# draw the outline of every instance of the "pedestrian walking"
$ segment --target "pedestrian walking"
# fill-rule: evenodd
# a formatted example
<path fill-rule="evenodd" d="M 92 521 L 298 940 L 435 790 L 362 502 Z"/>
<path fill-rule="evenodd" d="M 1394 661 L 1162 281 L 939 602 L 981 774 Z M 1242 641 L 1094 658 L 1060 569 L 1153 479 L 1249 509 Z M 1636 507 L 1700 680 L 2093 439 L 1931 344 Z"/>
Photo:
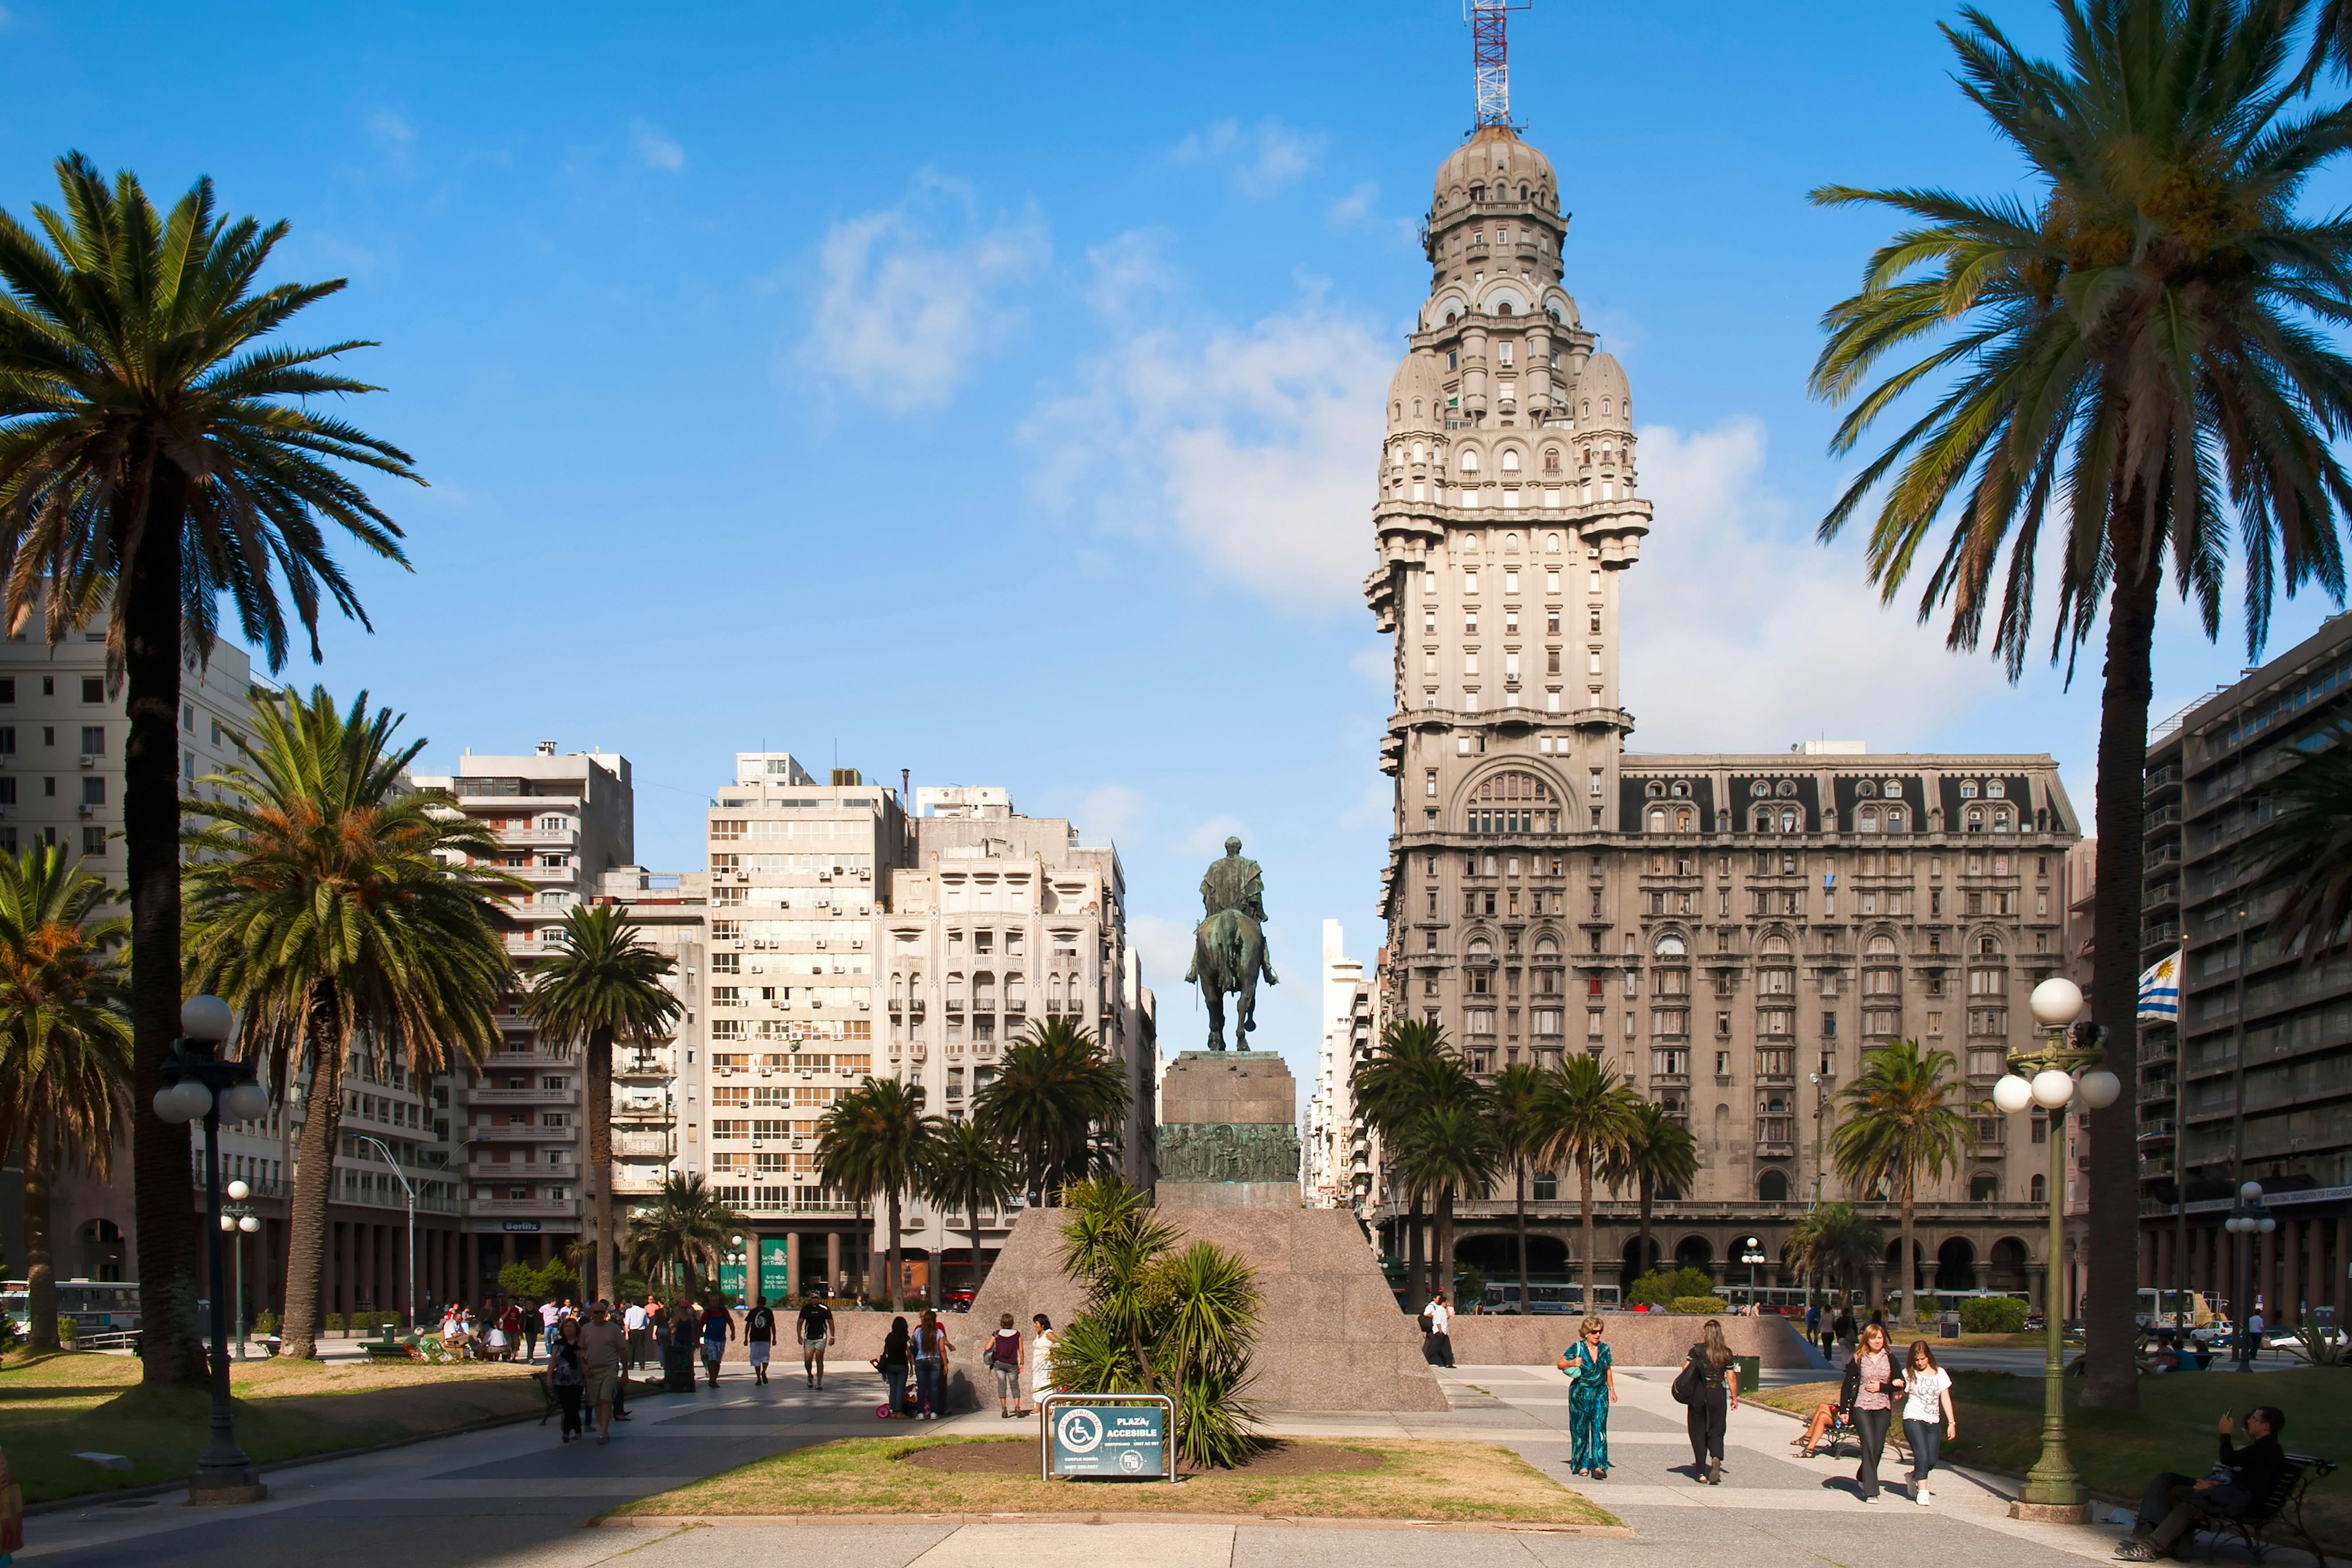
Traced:
<path fill-rule="evenodd" d="M 719 1383 L 720 1364 L 727 1342 L 734 1337 L 735 1329 L 731 1316 L 721 1299 L 714 1297 L 707 1307 L 700 1321 L 701 1355 L 709 1387 L 716 1389 Z"/>
<path fill-rule="evenodd" d="M 810 1387 L 823 1390 L 826 1351 L 836 1339 L 834 1314 L 824 1301 L 814 1296 L 805 1299 L 798 1315 L 797 1332 L 803 1357 L 804 1374 Z"/>
<path fill-rule="evenodd" d="M 1019 1375 L 1024 1357 L 1024 1346 L 1014 1316 L 1007 1311 L 1001 1315 L 999 1327 L 983 1353 L 985 1363 L 993 1374 L 1002 1419 L 1012 1419 L 1021 1411 Z"/>
<path fill-rule="evenodd" d="M 743 1330 L 748 1363 L 753 1371 L 756 1385 L 765 1385 L 768 1381 L 768 1370 L 775 1331 L 775 1316 L 763 1295 L 757 1298 L 754 1307 L 745 1314 Z"/>
<path fill-rule="evenodd" d="M 2262 1309 L 2262 1298 L 2257 1296 L 2248 1317 L 2246 1327 L 2248 1341 L 2245 1350 L 2247 1363 L 2251 1364 L 2259 1359 L 2266 1322 Z"/>
<path fill-rule="evenodd" d="M 645 1305 L 632 1301 L 625 1310 L 623 1320 L 628 1343 L 628 1368 L 633 1372 L 642 1367 L 647 1352 L 649 1342 L 649 1318 Z"/>
<path fill-rule="evenodd" d="M 925 1308 L 912 1337 L 912 1356 L 920 1420 L 937 1419 L 944 1411 L 944 1358 L 955 1349 L 935 1310 Z"/>
<path fill-rule="evenodd" d="M 1441 1289 L 1433 1291 L 1430 1301 L 1422 1316 L 1424 1334 L 1423 1350 L 1424 1358 L 1431 1365 L 1450 1368 L 1454 1365 L 1450 1337 L 1451 1310 L 1447 1304 L 1446 1292 Z"/>
<path fill-rule="evenodd" d="M 665 1393 L 694 1392 L 697 1386 L 694 1368 L 700 1333 L 698 1318 L 689 1302 L 680 1300 L 666 1313 L 667 1329 L 661 1345 Z"/>
<path fill-rule="evenodd" d="M 1718 1320 L 1709 1318 L 1703 1326 L 1701 1341 L 1690 1346 L 1685 1371 L 1695 1375 L 1696 1386 L 1686 1405 L 1686 1430 L 1693 1448 L 1695 1478 L 1704 1484 L 1720 1484 L 1727 1415 L 1738 1406 L 1738 1368 Z"/>
<path fill-rule="evenodd" d="M 550 1356 L 553 1356 L 557 1340 L 557 1329 L 562 1315 L 558 1302 L 551 1298 L 541 1303 L 538 1311 L 541 1331 L 539 1338 L 544 1344 Z"/>
<path fill-rule="evenodd" d="M 1607 1427 L 1610 1405 L 1618 1399 L 1613 1379 L 1613 1360 L 1611 1349 L 1604 1342 L 1604 1324 L 1598 1315 L 1588 1315 L 1581 1323 L 1579 1342 L 1565 1352 L 1557 1365 L 1570 1378 L 1570 1412 L 1572 1474 L 1587 1474 L 1595 1479 L 1605 1479 L 1609 1467 Z"/>
<path fill-rule="evenodd" d="M 582 1405 L 587 1380 L 585 1368 L 581 1359 L 576 1328 L 558 1332 L 548 1348 L 549 1368 L 547 1378 L 562 1409 L 560 1446 L 570 1442 L 583 1433 Z"/>
<path fill-rule="evenodd" d="M 1864 1502 L 1876 1503 L 1881 1489 L 1877 1471 L 1888 1430 L 1894 1397 L 1902 1392 L 1903 1382 L 1889 1352 L 1886 1332 L 1882 1323 L 1874 1321 L 1863 1327 L 1854 1360 L 1849 1363 L 1848 1376 L 1856 1390 L 1849 1403 L 1859 1439 L 1861 1457 L 1855 1481 Z"/>
<path fill-rule="evenodd" d="M 1806 1337 L 1809 1342 L 1818 1342 L 1822 1316 L 1818 1301 L 1809 1304 L 1805 1313 Z"/>
<path fill-rule="evenodd" d="M 1832 1325 L 1832 1332 L 1836 1345 L 1843 1349 L 1845 1359 L 1851 1360 L 1853 1347 L 1856 1342 L 1857 1325 L 1850 1308 L 1842 1304 Z"/>
<path fill-rule="evenodd" d="M 1052 1358 L 1060 1340 L 1047 1314 L 1042 1312 L 1033 1315 L 1034 1334 L 1030 1348 L 1032 1395 L 1032 1410 L 1040 1406 L 1044 1398 L 1057 1389 L 1053 1372 Z"/>
<path fill-rule="evenodd" d="M 1950 1392 L 1953 1380 L 1938 1364 L 1931 1346 L 1923 1340 L 1911 1346 L 1906 1376 L 1903 1428 L 1913 1456 L 1910 1472 L 1912 1500 L 1922 1507 L 1933 1501 L 1926 1482 L 1939 1459 L 1941 1443 L 1957 1438 L 1957 1416 Z"/>
<path fill-rule="evenodd" d="M 908 1322 L 904 1316 L 895 1316 L 874 1365 L 885 1378 L 888 1393 L 883 1418 L 898 1418 L 907 1411 L 907 1387 L 911 1367 L 910 1338 Z"/>
<path fill-rule="evenodd" d="M 601 1446 L 609 1443 L 622 1363 L 625 1354 L 625 1335 L 621 1324 L 613 1321 L 604 1302 L 600 1300 L 592 1304 L 585 1325 L 578 1330 L 579 1352 L 587 1378 L 587 1400 L 595 1409 Z"/>

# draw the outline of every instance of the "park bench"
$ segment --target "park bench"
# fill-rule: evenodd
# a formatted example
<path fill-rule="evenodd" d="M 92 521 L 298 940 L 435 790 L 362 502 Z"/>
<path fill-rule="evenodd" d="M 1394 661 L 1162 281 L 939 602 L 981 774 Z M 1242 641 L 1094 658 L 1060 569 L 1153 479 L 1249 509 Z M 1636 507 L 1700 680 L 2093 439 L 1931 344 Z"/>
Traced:
<path fill-rule="evenodd" d="M 2233 1537 L 2242 1542 L 2254 1560 L 2261 1561 L 2277 1539 L 2290 1536 L 2313 1553 L 2317 1568 L 2326 1568 L 2326 1554 L 2306 1526 L 2303 1514 L 2304 1499 L 2312 1484 L 2336 1471 L 2336 1461 L 2316 1456 L 2287 1454 L 2287 1468 L 2269 1492 L 2241 1515 L 2200 1517 L 2191 1530 L 2211 1531 L 2213 1538 L 2209 1552 L 2209 1562 L 2223 1538 Z"/>

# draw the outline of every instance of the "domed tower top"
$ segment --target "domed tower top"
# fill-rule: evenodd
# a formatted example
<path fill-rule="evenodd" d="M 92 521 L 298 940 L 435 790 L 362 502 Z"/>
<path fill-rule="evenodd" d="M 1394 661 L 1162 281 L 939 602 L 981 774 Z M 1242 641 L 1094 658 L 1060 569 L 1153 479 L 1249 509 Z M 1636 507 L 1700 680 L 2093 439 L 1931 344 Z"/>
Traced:
<path fill-rule="evenodd" d="M 1444 386 L 1444 372 L 1435 353 L 1423 351 L 1408 353 L 1393 375 L 1390 392 L 1389 427 L 1390 431 L 1437 431 L 1442 424 L 1441 405 L 1445 395 Z"/>
<path fill-rule="evenodd" d="M 1574 388 L 1576 405 L 1573 411 L 1578 429 L 1632 430 L 1629 383 L 1623 369 L 1612 354 L 1596 352 L 1587 361 Z"/>
<path fill-rule="evenodd" d="M 1483 125 L 1442 163 L 1435 176 L 1430 218 L 1432 230 L 1463 214 L 1474 204 L 1514 205 L 1532 203 L 1546 211 L 1557 211 L 1557 188 L 1554 169 L 1546 155 L 1524 142 L 1507 126 Z"/>

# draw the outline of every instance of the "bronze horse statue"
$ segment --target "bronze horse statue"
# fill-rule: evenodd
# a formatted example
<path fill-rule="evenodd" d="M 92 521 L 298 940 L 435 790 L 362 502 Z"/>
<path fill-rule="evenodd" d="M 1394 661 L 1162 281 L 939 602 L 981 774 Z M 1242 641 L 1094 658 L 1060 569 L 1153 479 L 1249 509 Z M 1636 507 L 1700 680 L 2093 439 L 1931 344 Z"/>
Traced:
<path fill-rule="evenodd" d="M 1256 988 L 1261 973 L 1268 985 L 1279 983 L 1267 957 L 1263 931 L 1262 876 L 1255 862 L 1240 858 L 1241 840 L 1229 837 L 1224 858 L 1213 864 L 1201 887 L 1207 914 L 1196 929 L 1195 953 L 1185 981 L 1199 984 L 1210 1017 L 1209 1050 L 1224 1051 L 1224 999 L 1229 994 L 1237 999 L 1234 1048 L 1249 1051 L 1248 1035 L 1254 1031 Z"/>

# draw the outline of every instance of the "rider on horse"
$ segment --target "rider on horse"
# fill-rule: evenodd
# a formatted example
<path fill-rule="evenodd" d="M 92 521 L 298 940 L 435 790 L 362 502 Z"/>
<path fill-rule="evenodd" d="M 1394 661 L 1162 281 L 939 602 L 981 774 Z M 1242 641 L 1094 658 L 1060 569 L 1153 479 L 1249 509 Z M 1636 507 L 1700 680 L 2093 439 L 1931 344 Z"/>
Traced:
<path fill-rule="evenodd" d="M 1210 1049 L 1223 1050 L 1223 997 L 1232 994 L 1238 998 L 1234 1047 L 1248 1050 L 1247 1036 L 1253 1029 L 1256 983 L 1261 974 L 1269 984 L 1279 983 L 1266 957 L 1262 926 L 1265 920 L 1262 872 L 1256 862 L 1241 857 L 1241 839 L 1230 837 L 1225 842 L 1226 855 L 1210 867 L 1200 887 L 1206 914 L 1196 931 L 1196 952 L 1187 983 L 1199 982 L 1211 1017 Z"/>

